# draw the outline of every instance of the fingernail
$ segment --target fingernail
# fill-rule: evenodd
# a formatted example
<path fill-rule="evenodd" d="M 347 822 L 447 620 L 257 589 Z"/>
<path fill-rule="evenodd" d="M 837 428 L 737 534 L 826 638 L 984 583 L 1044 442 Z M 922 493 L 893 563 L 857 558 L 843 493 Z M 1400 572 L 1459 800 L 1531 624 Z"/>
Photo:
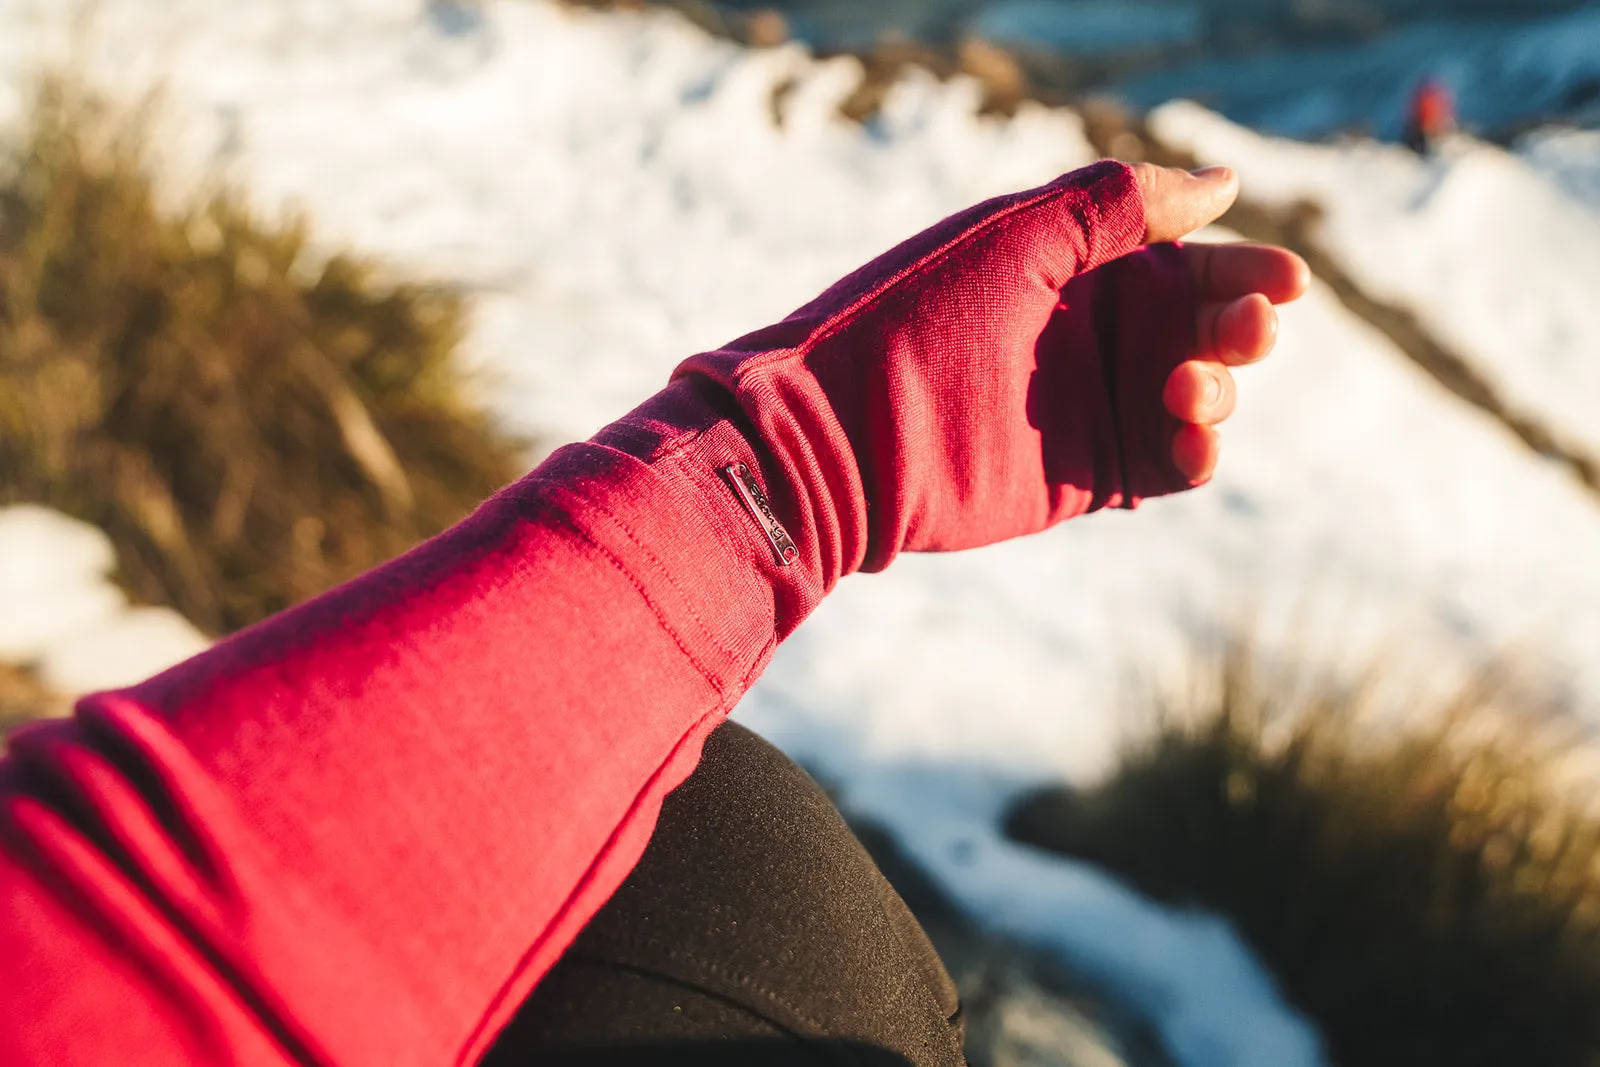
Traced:
<path fill-rule="evenodd" d="M 1223 336 L 1231 336 L 1239 327 L 1246 316 L 1250 314 L 1250 307 L 1253 302 L 1250 297 L 1246 296 L 1233 301 L 1223 308 L 1218 317 L 1217 325 L 1219 334 Z"/>
<path fill-rule="evenodd" d="M 1231 180 L 1232 176 L 1231 168 L 1224 166 L 1209 166 L 1190 171 L 1192 176 L 1208 181 L 1223 182 Z"/>
<path fill-rule="evenodd" d="M 1205 391 L 1205 406 L 1209 408 L 1221 401 L 1223 391 L 1220 380 L 1216 375 L 1209 375 Z"/>

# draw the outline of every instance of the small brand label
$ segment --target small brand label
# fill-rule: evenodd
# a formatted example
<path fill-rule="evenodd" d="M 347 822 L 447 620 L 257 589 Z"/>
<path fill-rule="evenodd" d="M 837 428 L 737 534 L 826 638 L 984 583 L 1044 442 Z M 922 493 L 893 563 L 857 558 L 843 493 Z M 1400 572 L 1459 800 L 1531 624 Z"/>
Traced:
<path fill-rule="evenodd" d="M 773 512 L 769 501 L 746 464 L 741 462 L 723 468 L 723 472 L 743 504 L 760 526 L 776 554 L 779 564 L 783 566 L 793 565 L 798 559 L 799 551 L 795 543 Z"/>

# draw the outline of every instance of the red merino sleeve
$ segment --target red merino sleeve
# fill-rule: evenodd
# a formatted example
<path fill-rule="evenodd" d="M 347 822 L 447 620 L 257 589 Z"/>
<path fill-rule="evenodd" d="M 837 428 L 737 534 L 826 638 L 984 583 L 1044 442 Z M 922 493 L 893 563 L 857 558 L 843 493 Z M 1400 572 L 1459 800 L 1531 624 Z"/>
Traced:
<path fill-rule="evenodd" d="M 1008 533 L 980 498 L 992 481 L 1020 495 L 1002 510 L 1038 524 L 1127 497 L 1117 484 L 1086 484 L 1067 491 L 1036 483 L 1059 467 L 1079 479 L 1118 479 L 1115 401 L 1064 405 L 1090 419 L 1040 458 L 1039 435 L 1054 436 L 1037 374 L 974 394 L 964 381 L 918 372 L 922 351 L 904 333 L 873 342 L 873 321 L 851 319 L 848 293 L 801 317 L 803 338 L 745 372 L 731 354 L 710 357 L 591 442 L 566 447 L 447 534 L 341 588 L 254 627 L 140 686 L 83 700 L 74 718 L 17 733 L 0 768 L 0 1061 L 12 1064 L 294 1063 L 381 1066 L 471 1064 L 641 855 L 664 796 L 693 770 L 703 740 L 840 574 L 889 558 L 922 530 L 934 548 Z M 1117 225 L 1091 241 L 1075 229 L 1072 248 L 1094 253 L 1051 268 L 1071 273 L 1127 252 L 1143 227 L 1136 194 L 1124 171 L 1101 168 L 1075 185 L 1056 183 L 1029 199 L 1091 232 L 1107 210 Z M 953 268 L 946 246 L 972 254 L 993 227 L 981 210 L 950 222 L 960 232 L 880 261 L 896 276 L 863 274 L 867 308 L 895 308 L 896 279 Z M 1021 443 L 984 433 L 979 473 L 949 409 L 965 405 L 977 420 L 1020 417 Z M 923 304 L 930 328 L 985 333 L 923 293 L 899 290 Z M 1051 390 L 1106 390 L 1103 373 L 1042 377 Z M 850 359 L 883 360 L 897 385 L 845 372 Z M 1087 368 L 1102 364 L 1093 329 L 1074 329 Z M 1035 331 L 1071 310 L 1049 289 Z M 932 528 L 970 511 L 983 517 L 976 532 Z M 991 306 L 1005 309 L 996 268 L 984 270 Z M 1010 240 L 1026 217 L 1002 203 Z M 846 339 L 856 350 L 823 350 L 827 336 Z M 916 495 L 871 499 L 900 483 Z"/>
<path fill-rule="evenodd" d="M 703 738 L 745 691 L 775 648 L 775 554 L 720 472 L 732 463 L 761 468 L 726 399 L 711 387 L 678 384 L 591 443 L 567 447 L 449 533 L 346 586 L 250 629 L 139 687 L 84 700 L 74 719 L 18 733 L 0 773 L 0 975 L 0 1062 L 11 1064 L 301 1063 L 394 1065 L 471 1063 L 640 856 L 664 796 L 694 768 Z"/>

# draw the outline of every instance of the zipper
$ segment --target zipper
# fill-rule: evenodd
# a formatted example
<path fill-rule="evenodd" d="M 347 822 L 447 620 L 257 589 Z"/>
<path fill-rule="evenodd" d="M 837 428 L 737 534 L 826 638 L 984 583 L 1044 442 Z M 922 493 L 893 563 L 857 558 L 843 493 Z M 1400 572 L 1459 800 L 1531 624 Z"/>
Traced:
<path fill-rule="evenodd" d="M 746 509 L 757 522 L 774 551 L 780 566 L 790 566 L 796 563 L 799 557 L 799 551 L 794 541 L 772 510 L 769 499 L 761 488 L 747 464 L 740 462 L 722 468 L 722 472 Z"/>

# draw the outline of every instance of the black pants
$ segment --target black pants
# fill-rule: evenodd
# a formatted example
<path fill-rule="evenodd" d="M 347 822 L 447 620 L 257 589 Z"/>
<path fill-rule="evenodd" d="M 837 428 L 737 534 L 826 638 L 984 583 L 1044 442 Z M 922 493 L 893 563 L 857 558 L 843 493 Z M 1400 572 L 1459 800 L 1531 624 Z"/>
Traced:
<path fill-rule="evenodd" d="M 962 1067 L 961 1028 L 956 989 L 927 937 L 816 783 L 777 750 L 744 728 L 728 722 L 712 733 L 697 771 L 666 799 L 658 827 L 638 867 L 536 989 L 483 1062 L 498 1067 L 553 1065 L 560 1067 L 655 1067 L 659 1065 L 860 1065 L 864 1067 Z"/>

